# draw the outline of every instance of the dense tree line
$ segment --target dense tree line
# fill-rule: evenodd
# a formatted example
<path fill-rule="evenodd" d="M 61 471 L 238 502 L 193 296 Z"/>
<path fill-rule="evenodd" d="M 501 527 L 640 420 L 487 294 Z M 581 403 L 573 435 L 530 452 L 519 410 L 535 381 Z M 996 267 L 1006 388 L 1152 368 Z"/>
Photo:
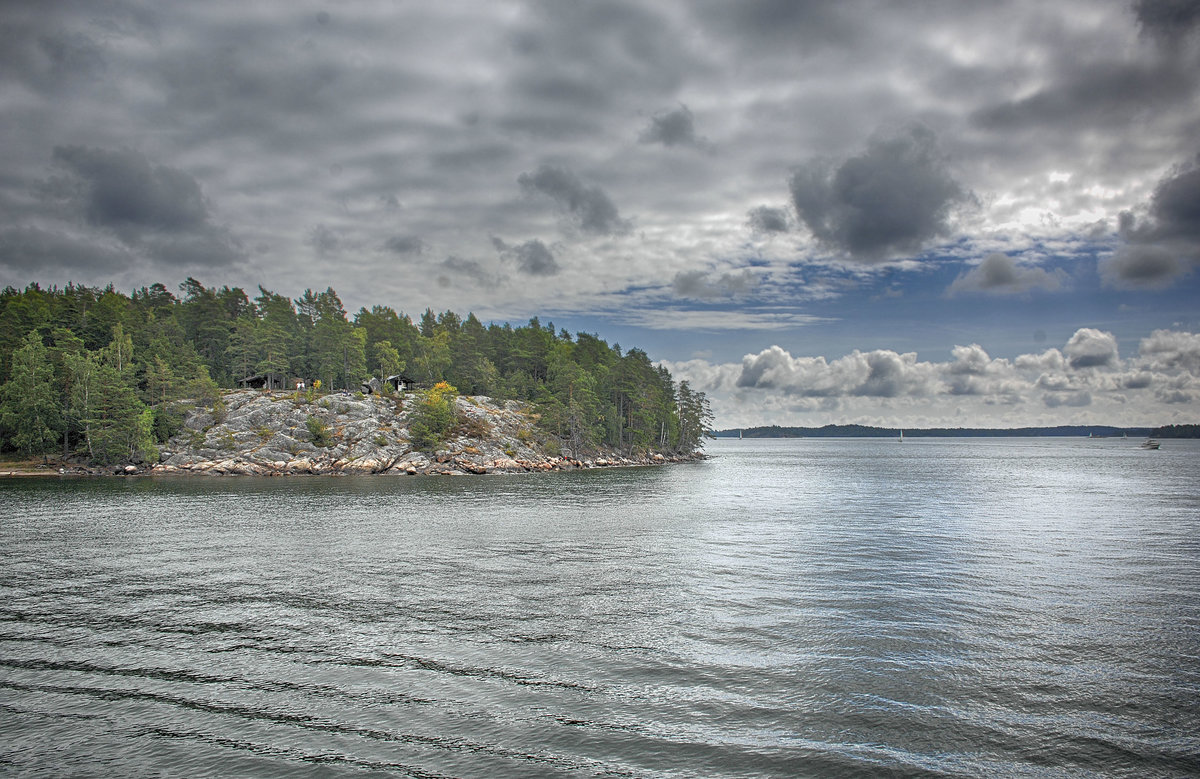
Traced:
<path fill-rule="evenodd" d="M 1200 424 L 1176 424 L 1156 428 L 1149 434 L 1154 437 L 1165 438 L 1200 438 Z"/>
<path fill-rule="evenodd" d="M 234 388 L 249 378 L 272 389 L 283 389 L 297 378 L 330 390 L 357 390 L 366 378 L 400 376 L 426 388 L 445 382 L 462 393 L 528 401 L 540 412 L 542 426 L 576 454 L 602 445 L 626 451 L 693 451 L 713 421 L 707 399 L 636 349 L 625 351 L 589 333 L 572 334 L 533 318 L 526 325 L 484 324 L 474 316 L 427 310 L 415 321 L 387 306 L 362 307 L 351 319 L 334 289 L 305 292 L 294 300 L 261 287 L 253 298 L 237 287 L 209 288 L 189 277 L 174 294 L 160 283 L 125 294 L 110 287 L 8 288 L 0 292 L 0 436 L 6 449 L 30 455 L 82 455 L 95 462 L 137 461 L 154 457 L 154 447 L 176 432 L 181 421 L 179 401 L 185 398 L 220 408 L 220 388 Z"/>

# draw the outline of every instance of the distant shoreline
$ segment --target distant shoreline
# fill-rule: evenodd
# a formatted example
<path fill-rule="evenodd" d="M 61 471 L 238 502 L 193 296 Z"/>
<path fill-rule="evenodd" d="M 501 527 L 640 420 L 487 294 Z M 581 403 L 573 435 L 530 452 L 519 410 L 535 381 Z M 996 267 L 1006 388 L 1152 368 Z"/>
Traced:
<path fill-rule="evenodd" d="M 1022 437 L 1147 438 L 1200 438 L 1200 425 L 1173 425 L 1158 427 L 1122 427 L 1095 425 L 1077 425 L 1046 427 L 1001 428 L 887 428 L 859 425 L 827 425 L 819 428 L 770 426 L 725 429 L 712 431 L 715 438 L 899 438 L 902 432 L 904 438 L 961 437 L 983 438 Z"/>

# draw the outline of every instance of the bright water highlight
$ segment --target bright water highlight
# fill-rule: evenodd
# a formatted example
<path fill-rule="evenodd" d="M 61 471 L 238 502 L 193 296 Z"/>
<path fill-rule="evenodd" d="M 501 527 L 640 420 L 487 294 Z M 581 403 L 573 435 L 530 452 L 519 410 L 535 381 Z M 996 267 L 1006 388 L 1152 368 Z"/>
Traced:
<path fill-rule="evenodd" d="M 712 441 L 708 462 L 659 468 L 462 478 L 28 480 L 0 482 L 0 774 L 19 776 L 629 776 L 633 777 L 886 776 L 1186 776 L 1200 770 L 1200 441 L 1166 441 L 1157 453 L 1116 438 Z"/>

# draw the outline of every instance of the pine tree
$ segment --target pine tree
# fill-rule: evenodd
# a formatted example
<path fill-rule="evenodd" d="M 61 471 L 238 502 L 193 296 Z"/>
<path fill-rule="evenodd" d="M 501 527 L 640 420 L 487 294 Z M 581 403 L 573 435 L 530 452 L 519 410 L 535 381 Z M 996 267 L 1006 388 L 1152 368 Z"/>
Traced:
<path fill-rule="evenodd" d="M 136 389 L 130 338 L 120 325 L 114 328 L 112 341 L 96 355 L 88 354 L 78 364 L 79 403 L 85 425 L 86 444 L 91 459 L 96 463 L 139 462 L 156 455 L 152 433 L 154 420 L 152 412 L 139 400 Z"/>
<path fill-rule="evenodd" d="M 47 357 L 47 350 L 36 330 L 31 330 L 24 339 L 21 347 L 13 352 L 9 379 L 0 389 L 0 421 L 11 433 L 12 444 L 27 455 L 47 455 L 58 443 L 55 427 L 62 423 L 54 380 L 54 370 Z"/>
<path fill-rule="evenodd" d="M 696 450 L 705 436 L 711 437 L 710 433 L 713 417 L 707 398 L 704 393 L 693 391 L 687 381 L 681 381 L 676 394 L 678 407 L 679 429 L 679 439 L 677 450 L 683 453 L 690 453 Z"/>

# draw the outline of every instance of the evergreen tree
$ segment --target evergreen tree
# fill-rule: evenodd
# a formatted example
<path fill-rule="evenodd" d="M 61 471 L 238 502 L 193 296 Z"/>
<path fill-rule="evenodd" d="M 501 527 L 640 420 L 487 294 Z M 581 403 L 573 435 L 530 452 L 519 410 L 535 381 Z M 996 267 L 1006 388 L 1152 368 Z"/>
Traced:
<path fill-rule="evenodd" d="M 571 358 L 572 349 L 570 344 L 559 343 L 550 351 L 547 386 L 549 399 L 543 406 L 547 421 L 555 427 L 560 437 L 565 439 L 570 450 L 577 457 L 598 443 L 603 433 L 599 401 L 595 393 L 595 379 Z"/>
<path fill-rule="evenodd" d="M 704 393 L 693 391 L 687 381 L 681 381 L 676 394 L 678 406 L 679 434 L 676 450 L 683 453 L 691 453 L 699 447 L 703 438 L 710 435 L 713 417 L 708 401 Z"/>
<path fill-rule="evenodd" d="M 49 359 L 55 371 L 55 382 L 57 390 L 57 400 L 60 413 L 61 455 L 65 460 L 71 453 L 71 440 L 78 430 L 78 418 L 74 411 L 72 400 L 74 389 L 75 374 L 72 367 L 74 361 L 85 352 L 83 341 L 67 328 L 57 327 L 52 331 L 52 345 L 49 350 Z"/>
<path fill-rule="evenodd" d="M 57 444 L 56 427 L 61 424 L 57 394 L 54 384 L 54 370 L 47 358 L 47 350 L 36 330 L 31 330 L 26 336 L 20 348 L 13 352 L 9 379 L 0 389 L 0 422 L 10 433 L 12 445 L 27 455 L 47 455 Z"/>
<path fill-rule="evenodd" d="M 155 455 L 152 432 L 154 421 L 153 413 L 138 398 L 134 378 L 131 340 L 119 325 L 114 330 L 112 342 L 98 353 L 86 352 L 74 361 L 76 388 L 75 402 L 84 426 L 86 448 L 92 461 L 102 464 L 122 462 L 140 462 Z"/>

